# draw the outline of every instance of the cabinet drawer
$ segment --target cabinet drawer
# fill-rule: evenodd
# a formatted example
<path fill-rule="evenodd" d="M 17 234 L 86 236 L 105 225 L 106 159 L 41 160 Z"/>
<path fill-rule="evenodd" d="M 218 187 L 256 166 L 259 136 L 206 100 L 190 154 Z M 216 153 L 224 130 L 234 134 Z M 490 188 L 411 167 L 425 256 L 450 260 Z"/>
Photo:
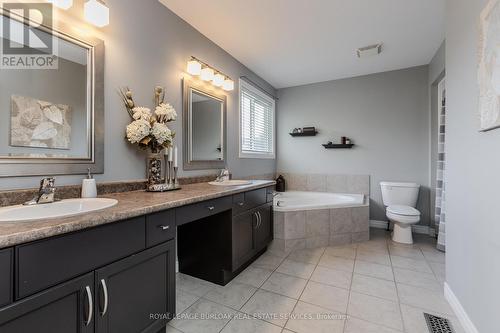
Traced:
<path fill-rule="evenodd" d="M 4 306 L 12 302 L 13 272 L 13 253 L 12 249 L 6 249 L 0 251 L 0 307 Z"/>
<path fill-rule="evenodd" d="M 145 248 L 145 217 L 136 218 L 53 238 L 16 247 L 17 259 L 16 263 L 17 275 L 16 299 L 25 297 L 36 292 L 90 271 L 137 252 Z"/>
<path fill-rule="evenodd" d="M 148 215 L 146 218 L 146 246 L 151 247 L 169 240 L 175 237 L 176 232 L 175 215 L 175 210 L 170 210 L 164 211 L 157 213 Z"/>
<path fill-rule="evenodd" d="M 177 225 L 181 225 L 190 222 L 194 221 L 231 209 L 232 205 L 232 199 L 231 195 L 226 197 L 205 201 L 198 203 L 181 207 L 176 209 L 176 219 Z"/>
<path fill-rule="evenodd" d="M 264 204 L 267 202 L 267 198 L 266 189 L 258 189 L 247 192 L 233 195 L 233 215 L 237 215 L 241 213 L 259 206 Z"/>

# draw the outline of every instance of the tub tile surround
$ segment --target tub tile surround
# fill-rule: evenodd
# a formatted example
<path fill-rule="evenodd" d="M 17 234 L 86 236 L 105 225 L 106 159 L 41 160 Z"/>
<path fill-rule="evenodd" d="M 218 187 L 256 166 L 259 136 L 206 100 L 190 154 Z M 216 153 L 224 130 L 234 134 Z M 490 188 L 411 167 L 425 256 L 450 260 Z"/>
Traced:
<path fill-rule="evenodd" d="M 271 246 L 273 250 L 280 250 L 288 253 L 294 250 L 300 249 L 342 245 L 367 241 L 370 237 L 369 226 L 369 205 L 361 207 L 325 209 L 305 211 L 274 212 L 274 240 Z"/>
<path fill-rule="evenodd" d="M 289 173 L 287 172 L 279 172 L 276 174 L 284 176 L 286 183 L 287 191 L 300 191 L 323 192 L 337 193 L 358 194 L 370 195 L 370 175 L 346 175 L 324 174 Z"/>

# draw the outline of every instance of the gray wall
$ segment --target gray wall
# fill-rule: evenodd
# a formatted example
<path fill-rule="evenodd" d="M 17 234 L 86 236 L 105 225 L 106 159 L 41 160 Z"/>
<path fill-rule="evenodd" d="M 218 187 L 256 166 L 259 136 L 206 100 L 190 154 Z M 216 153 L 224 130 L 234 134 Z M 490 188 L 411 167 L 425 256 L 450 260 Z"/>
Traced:
<path fill-rule="evenodd" d="M 279 91 L 278 134 L 278 171 L 294 173 L 343 174 L 362 174 L 371 176 L 371 219 L 386 220 L 379 184 L 380 181 L 413 181 L 422 185 L 419 208 L 423 214 L 422 223 L 429 224 L 429 154 L 428 65 L 402 70 L 283 89 Z M 356 147 L 351 150 L 325 150 L 321 144 L 333 139 L 338 142 L 341 136 L 348 136 L 354 140 Z M 288 134 L 294 127 L 316 126 L 321 133 L 315 137 L 293 138 Z"/>
<path fill-rule="evenodd" d="M 182 150 L 182 79 L 186 64 L 192 54 L 224 72 L 235 80 L 235 90 L 227 94 L 228 142 L 228 166 L 236 177 L 266 174 L 275 172 L 275 160 L 238 159 L 238 96 L 237 81 L 240 76 L 247 76 L 274 94 L 274 89 L 226 52 L 204 36 L 156 0 L 106 0 L 107 5 L 110 9 L 110 25 L 102 30 L 95 30 L 96 37 L 104 40 L 106 49 L 105 90 L 105 173 L 96 177 L 97 181 L 109 181 L 145 179 L 145 154 L 136 147 L 128 144 L 124 139 L 125 129 L 130 119 L 122 104 L 116 91 L 118 87 L 128 86 L 133 89 L 137 103 L 152 107 L 153 101 L 153 90 L 156 85 L 163 85 L 166 89 L 166 98 L 176 109 L 179 115 L 178 120 L 173 123 L 173 129 L 177 132 L 176 145 Z M 38 177 L 0 179 L 0 189 L 34 187 L 39 183 Z M 82 176 L 58 176 L 57 184 L 75 184 L 80 183 Z M 83 0 L 77 0 L 73 9 L 69 14 L 82 19 Z M 213 174 L 214 171 L 181 171 L 180 175 L 184 176 L 206 174 Z"/>
<path fill-rule="evenodd" d="M 479 16 L 482 9 L 486 4 L 487 0 L 447 0 L 447 30 L 446 61 L 447 95 L 447 195 L 446 239 L 447 259 L 446 271 L 448 284 L 477 328 L 480 333 L 500 332 L 500 323 L 498 316 L 500 305 L 500 207 L 499 203 L 500 167 L 500 129 L 484 133 L 479 132 L 478 108 L 477 57 L 479 30 Z"/>
<path fill-rule="evenodd" d="M 430 218 L 433 223 L 435 223 L 435 201 L 437 181 L 437 170 L 438 148 L 438 136 L 439 114 L 438 87 L 439 82 L 444 78 L 445 74 L 446 43 L 444 41 L 429 64 L 429 75 L 430 111 L 430 135 L 431 139 L 430 146 L 430 185 L 431 183 L 430 192 Z"/>

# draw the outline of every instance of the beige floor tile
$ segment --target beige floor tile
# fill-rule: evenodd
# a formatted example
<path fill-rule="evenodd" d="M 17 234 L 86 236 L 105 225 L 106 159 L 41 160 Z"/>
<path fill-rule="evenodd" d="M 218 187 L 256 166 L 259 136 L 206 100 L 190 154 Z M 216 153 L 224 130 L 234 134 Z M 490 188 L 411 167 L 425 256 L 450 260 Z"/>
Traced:
<path fill-rule="evenodd" d="M 198 296 L 193 295 L 177 289 L 176 294 L 176 311 L 177 313 L 181 313 L 184 311 L 196 302 L 200 297 Z"/>
<path fill-rule="evenodd" d="M 404 330 L 398 303 L 367 295 L 351 292 L 347 314 L 367 321 L 398 330 Z"/>
<path fill-rule="evenodd" d="M 287 323 L 286 327 L 294 332 L 301 333 L 342 333 L 344 326 L 344 315 L 319 307 L 299 301 L 293 313 L 293 315 Z"/>
<path fill-rule="evenodd" d="M 437 312 L 446 314 L 453 315 L 453 312 L 451 308 L 441 292 L 437 292 L 426 289 L 416 287 L 402 284 L 398 283 L 397 285 L 399 297 L 401 303 L 425 309 L 429 309 Z"/>
<path fill-rule="evenodd" d="M 349 295 L 349 291 L 344 289 L 309 281 L 305 289 L 300 298 L 300 300 L 309 303 L 334 311 L 337 311 L 342 313 L 346 312 Z"/>
<path fill-rule="evenodd" d="M 250 285 L 259 288 L 272 273 L 274 271 L 258 267 L 250 266 L 238 275 L 234 280 L 234 281 Z"/>
<path fill-rule="evenodd" d="M 354 317 L 351 317 L 346 320 L 346 324 L 344 333 L 399 333 L 402 331 L 397 331 L 393 329 L 374 324 Z"/>
<path fill-rule="evenodd" d="M 232 308 L 238 310 L 243 306 L 250 297 L 254 294 L 257 289 L 249 285 L 236 282 L 233 281 L 225 286 L 218 286 L 207 293 L 204 297 L 205 298 L 212 301 Z"/>
<path fill-rule="evenodd" d="M 419 247 L 414 248 L 398 246 L 389 246 L 389 251 L 391 255 L 397 256 L 414 259 L 417 260 L 425 260 L 425 259 Z"/>
<path fill-rule="evenodd" d="M 306 279 L 310 278 L 315 268 L 315 265 L 301 262 L 294 261 L 286 259 L 281 264 L 276 271 L 282 273 L 302 278 Z"/>
<path fill-rule="evenodd" d="M 400 268 L 426 273 L 432 273 L 431 267 L 429 265 L 425 260 L 416 260 L 414 259 L 391 255 L 392 266 L 395 267 Z"/>
<path fill-rule="evenodd" d="M 177 289 L 197 296 L 203 296 L 211 290 L 216 287 L 216 285 L 207 281 L 195 278 L 185 274 L 179 273 L 176 277 L 176 285 Z"/>
<path fill-rule="evenodd" d="M 373 263 L 365 262 L 360 260 L 356 260 L 354 272 L 360 274 L 374 277 L 393 281 L 394 279 L 392 269 L 390 266 L 381 265 Z"/>
<path fill-rule="evenodd" d="M 340 270 L 327 268 L 328 267 L 317 266 L 310 279 L 312 281 L 325 284 L 334 286 L 346 289 L 349 289 L 351 284 L 352 274 L 351 272 L 343 271 Z"/>
<path fill-rule="evenodd" d="M 443 317 L 451 321 L 451 324 L 455 332 L 456 333 L 465 333 L 462 327 L 458 321 L 456 317 L 438 313 L 434 311 L 430 310 L 426 310 L 414 307 L 408 305 L 402 304 L 401 309 L 405 330 L 406 333 L 428 333 L 429 331 L 424 317 L 424 313 L 427 313 L 438 316 Z"/>
<path fill-rule="evenodd" d="M 396 286 L 394 282 L 367 276 L 356 274 L 354 273 L 352 283 L 351 290 L 361 293 L 382 298 L 394 301 L 398 301 Z"/>
<path fill-rule="evenodd" d="M 432 271 L 437 279 L 442 282 L 446 281 L 446 268 L 445 264 L 440 263 L 430 262 L 429 264 L 432 270 Z"/>
<path fill-rule="evenodd" d="M 274 271 L 281 263 L 282 262 L 284 258 L 274 255 L 266 253 L 265 253 L 259 257 L 252 265 L 253 267 L 257 267 L 266 269 Z"/>
<path fill-rule="evenodd" d="M 168 324 L 185 333 L 218 333 L 231 319 L 231 317 L 237 312 L 234 310 L 216 303 L 201 299 L 189 308 L 184 313 L 182 318 L 173 320 Z M 204 319 L 211 314 L 217 316 L 217 318 Z"/>
<path fill-rule="evenodd" d="M 336 247 L 330 247 L 326 248 L 325 253 L 327 255 L 345 258 L 348 259 L 355 259 L 356 257 L 356 246 L 351 244 L 349 245 L 342 246 Z"/>
<path fill-rule="evenodd" d="M 316 249 L 305 249 L 293 251 L 288 257 L 287 259 L 293 260 L 294 261 L 302 262 L 312 264 L 317 264 L 323 254 L 325 249 L 323 248 L 318 248 Z"/>
<path fill-rule="evenodd" d="M 341 270 L 349 272 L 353 271 L 354 264 L 354 260 L 338 257 L 328 255 L 324 254 L 321 258 L 318 264 L 318 265 L 329 268 Z"/>
<path fill-rule="evenodd" d="M 296 299 L 298 299 L 303 290 L 307 283 L 307 280 L 280 273 L 274 272 L 269 278 L 263 285 L 261 288 L 265 290 L 273 292 Z"/>
<path fill-rule="evenodd" d="M 391 266 L 391 263 L 389 254 L 381 252 L 370 251 L 364 250 L 358 250 L 356 258 L 356 260 L 362 260 L 362 261 L 374 263 L 389 266 Z"/>
<path fill-rule="evenodd" d="M 424 249 L 422 252 L 425 258 L 428 262 L 434 262 L 444 264 L 445 262 L 445 253 L 441 252 L 436 249 L 432 250 Z"/>
<path fill-rule="evenodd" d="M 250 315 L 257 319 L 263 320 L 282 327 L 286 324 L 287 319 L 293 310 L 297 300 L 284 296 L 262 290 L 258 290 L 243 307 L 241 311 Z"/>
<path fill-rule="evenodd" d="M 399 268 L 393 268 L 396 282 L 423 288 L 439 292 L 443 292 L 443 283 L 438 281 L 434 275 L 434 274 L 425 273 L 417 272 Z"/>
<path fill-rule="evenodd" d="M 225 326 L 221 333 L 281 333 L 282 328 L 263 321 L 251 318 L 234 318 Z"/>

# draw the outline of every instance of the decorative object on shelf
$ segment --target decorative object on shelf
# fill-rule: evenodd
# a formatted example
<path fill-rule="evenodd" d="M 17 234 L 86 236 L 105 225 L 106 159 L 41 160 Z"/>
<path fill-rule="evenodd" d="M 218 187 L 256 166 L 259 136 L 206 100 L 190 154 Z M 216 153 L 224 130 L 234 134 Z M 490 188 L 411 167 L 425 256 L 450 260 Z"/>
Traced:
<path fill-rule="evenodd" d="M 165 102 L 165 92 L 163 87 L 157 86 L 154 91 L 155 101 L 155 109 L 153 113 L 149 108 L 137 106 L 134 100 L 132 91 L 128 88 L 124 88 L 119 91 L 124 104 L 127 111 L 133 120 L 126 128 L 126 138 L 130 143 L 138 145 L 142 150 L 148 150 L 147 163 L 147 191 L 161 192 L 175 189 L 175 179 L 171 177 L 174 173 L 170 170 L 177 167 L 177 147 L 172 151 L 175 133 L 168 128 L 167 123 L 176 120 L 177 114 L 174 108 L 169 104 Z M 164 149 L 168 149 L 168 162 L 174 163 L 167 163 L 167 183 L 163 182 L 162 178 L 164 174 L 162 167 L 162 161 L 163 157 L 161 153 Z"/>
<path fill-rule="evenodd" d="M 286 190 L 286 183 L 285 179 L 282 175 L 278 175 L 280 176 L 276 179 L 276 188 L 275 186 L 276 192 L 285 192 Z"/>
<path fill-rule="evenodd" d="M 305 127 L 303 128 L 294 128 L 292 132 L 290 133 L 289 133 L 292 137 L 307 136 L 315 136 L 319 133 L 318 132 L 315 127 Z"/>
<path fill-rule="evenodd" d="M 195 57 L 191 55 L 191 58 L 188 62 L 186 72 L 194 76 L 199 76 L 204 81 L 211 82 L 215 87 L 219 87 L 226 91 L 230 91 L 234 90 L 234 81 L 227 75 Z"/>
<path fill-rule="evenodd" d="M 105 26 L 109 25 L 109 9 L 106 5 L 103 0 L 88 0 L 84 5 L 84 16 L 86 20 L 90 23 L 96 26 L 101 28 Z"/>

